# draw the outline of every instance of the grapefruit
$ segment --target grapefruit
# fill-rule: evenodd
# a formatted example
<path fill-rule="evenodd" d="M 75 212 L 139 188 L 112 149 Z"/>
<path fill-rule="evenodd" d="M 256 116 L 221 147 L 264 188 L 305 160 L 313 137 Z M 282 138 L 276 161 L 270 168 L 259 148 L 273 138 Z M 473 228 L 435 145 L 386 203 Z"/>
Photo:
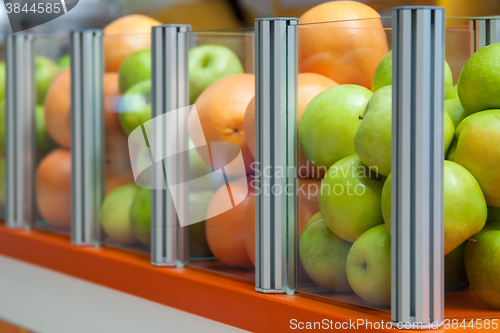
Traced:
<path fill-rule="evenodd" d="M 297 239 L 300 240 L 300 236 L 305 226 L 312 216 L 319 212 L 319 192 L 321 185 L 321 181 L 314 179 L 299 178 L 298 181 L 297 197 L 298 203 L 298 232 Z M 244 232 L 245 247 L 253 264 L 255 264 L 255 196 L 251 196 L 244 214 L 244 220 L 243 224 Z M 299 271 L 299 276 L 303 276 L 302 275 Z"/>
<path fill-rule="evenodd" d="M 297 122 L 299 125 L 302 114 L 309 102 L 317 95 L 323 91 L 338 85 L 336 82 L 322 75 L 313 73 L 302 73 L 298 75 L 298 93 L 297 116 Z M 253 98 L 250 102 L 245 113 L 243 126 L 249 149 L 253 156 L 255 156 L 255 99 Z M 322 178 L 326 171 L 315 167 L 306 157 L 299 143 L 298 144 L 298 173 L 300 177 L 307 178 Z"/>
<path fill-rule="evenodd" d="M 71 224 L 71 154 L 69 150 L 65 149 L 58 149 L 51 152 L 43 158 L 38 167 L 36 174 L 36 200 L 39 211 L 45 221 L 54 227 L 65 228 L 69 228 Z"/>
<path fill-rule="evenodd" d="M 126 58 L 133 53 L 143 49 L 150 48 L 151 40 L 151 30 L 153 26 L 161 25 L 162 23 L 144 15 L 135 14 L 121 17 L 107 25 L 104 29 L 104 46 L 105 72 L 118 72 L 121 65 Z"/>
<path fill-rule="evenodd" d="M 45 113 L 45 118 L 46 130 L 51 138 L 62 147 L 69 148 L 71 139 L 70 128 L 71 89 L 71 79 L 70 70 L 69 68 L 60 72 L 60 73 L 53 81 L 47 92 L 44 103 Z"/>
<path fill-rule="evenodd" d="M 243 222 L 245 210 L 252 197 L 249 184 L 246 178 L 241 178 L 229 184 L 231 190 L 230 195 L 234 198 L 240 197 L 248 190 L 249 192 L 243 201 L 232 208 L 221 214 L 207 219 L 205 228 L 208 246 L 215 257 L 221 262 L 228 266 L 238 268 L 253 268 L 253 262 L 250 258 L 245 247 Z M 224 205 L 227 201 L 228 186 L 222 186 L 214 195 L 208 207 L 207 216 L 211 216 L 215 212 L 219 211 L 220 205 Z"/>
<path fill-rule="evenodd" d="M 67 148 L 71 147 L 71 125 L 70 121 L 71 105 L 71 76 L 70 69 L 65 69 L 55 79 L 52 84 L 47 93 L 45 101 L 45 120 L 47 132 L 51 138 L 61 146 Z M 118 74 L 114 73 L 105 73 L 103 80 L 105 135 L 105 141 L 106 161 L 129 161 L 128 150 L 128 138 L 122 130 L 120 125 L 117 106 L 120 98 L 118 80 Z"/>
<path fill-rule="evenodd" d="M 189 116 L 188 125 L 189 134 L 196 147 L 203 145 L 205 139 L 207 143 L 214 142 L 227 142 L 236 144 L 240 147 L 245 164 L 247 174 L 253 173 L 250 165 L 255 161 L 246 142 L 246 138 L 243 126 L 243 121 L 246 109 L 250 101 L 255 96 L 255 77 L 251 74 L 237 74 L 225 78 L 215 82 L 202 92 L 196 101 L 195 104 L 203 132 L 199 131 L 196 114 L 192 111 Z M 198 149 L 198 151 L 207 165 L 211 166 L 210 157 L 202 150 Z M 239 175 L 239 170 L 227 168 L 227 172 L 231 175 Z"/>
<path fill-rule="evenodd" d="M 300 17 L 300 24 L 306 24 L 299 27 L 298 47 L 299 59 L 299 73 L 310 72 L 318 73 L 330 78 L 340 84 L 354 84 L 363 86 L 370 89 L 373 75 L 378 64 L 388 51 L 387 37 L 378 13 L 367 5 L 354 1 L 331 1 L 312 8 Z"/>

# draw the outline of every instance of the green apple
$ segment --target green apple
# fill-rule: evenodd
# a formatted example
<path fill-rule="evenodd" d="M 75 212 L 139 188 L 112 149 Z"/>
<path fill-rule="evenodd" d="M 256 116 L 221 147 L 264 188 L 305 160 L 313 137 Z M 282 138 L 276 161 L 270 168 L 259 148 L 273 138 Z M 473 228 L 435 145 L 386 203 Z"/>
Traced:
<path fill-rule="evenodd" d="M 391 303 L 391 237 L 387 229 L 384 225 L 379 225 L 363 233 L 353 244 L 347 258 L 347 275 L 349 283 L 356 294 L 364 300 L 378 306 L 388 307 Z"/>
<path fill-rule="evenodd" d="M 148 146 L 143 145 L 139 148 L 136 159 L 135 166 L 138 170 L 143 170 L 136 179 L 136 184 L 142 187 L 147 187 L 151 186 L 151 175 L 152 167 L 151 169 L 152 164 Z"/>
<path fill-rule="evenodd" d="M 123 245 L 127 245 L 135 243 L 136 239 L 133 232 L 131 223 L 130 210 L 135 197 L 140 188 L 133 183 L 116 188 L 106 196 L 101 206 L 100 221 L 102 227 L 107 236 L 108 236 L 116 242 Z"/>
<path fill-rule="evenodd" d="M 137 83 L 151 79 L 151 49 L 144 49 L 134 53 L 127 57 L 120 67 L 119 72 L 119 89 L 121 94 L 125 93 L 132 87 Z"/>
<path fill-rule="evenodd" d="M 347 278 L 346 267 L 347 257 L 352 244 L 336 236 L 326 225 L 319 211 L 308 221 L 301 234 L 299 245 L 299 251 L 300 259 L 305 270 L 311 279 L 319 286 L 338 293 L 347 293 L 352 291 Z"/>
<path fill-rule="evenodd" d="M 37 104 L 43 104 L 45 96 L 54 78 L 56 77 L 60 70 L 57 64 L 51 60 L 45 57 L 37 56 L 35 59 L 35 78 L 37 94 Z"/>
<path fill-rule="evenodd" d="M 43 105 L 37 105 L 35 109 L 35 123 L 36 137 L 37 153 L 38 157 L 42 157 L 46 155 L 49 151 L 55 144 L 49 135 L 46 129 L 45 122 L 45 113 Z"/>
<path fill-rule="evenodd" d="M 132 232 L 137 239 L 143 244 L 150 247 L 151 241 L 151 189 L 140 188 L 134 198 L 130 208 L 130 220 L 131 228 Z"/>
<path fill-rule="evenodd" d="M 489 206 L 500 207 L 500 151 L 498 148 L 500 144 L 500 110 L 489 110 L 471 114 L 461 122 L 457 129 L 455 137 L 453 153 L 447 157 L 463 166 L 474 176 L 480 185 Z"/>
<path fill-rule="evenodd" d="M 475 178 L 464 168 L 458 164 L 451 161 L 444 161 L 444 172 L 443 176 L 444 186 L 444 224 L 445 256 L 473 235 L 480 231 L 485 225 L 487 217 L 487 208 L 485 199 L 480 187 Z M 382 193 L 382 211 L 387 228 L 391 231 L 391 176 L 390 174 L 384 185 Z"/>
<path fill-rule="evenodd" d="M 195 179 L 207 175 L 212 172 L 211 167 L 206 164 L 198 152 L 191 139 L 189 139 L 188 147 L 189 149 L 189 161 L 190 179 Z"/>
<path fill-rule="evenodd" d="M 381 208 L 381 194 L 384 181 L 373 171 L 362 164 L 357 155 L 352 155 L 337 162 L 330 168 L 322 182 L 319 197 L 319 205 L 325 223 L 331 231 L 344 240 L 352 243 L 362 234 L 373 227 L 384 223 Z"/>
<path fill-rule="evenodd" d="M 5 62 L 1 61 L 0 61 L 0 101 L 3 101 L 5 97 L 6 81 L 6 71 Z"/>
<path fill-rule="evenodd" d="M 468 279 L 473 290 L 480 300 L 488 306 L 499 311 L 500 309 L 500 224 L 495 228 L 486 228 L 472 238 L 479 242 L 468 242 L 465 253 L 465 267 Z"/>
<path fill-rule="evenodd" d="M 225 184 L 222 180 L 216 177 L 208 177 L 200 179 L 199 178 L 208 175 L 212 172 L 212 168 L 205 163 L 201 156 L 199 152 L 195 147 L 191 139 L 189 139 L 189 170 L 190 174 L 189 179 L 193 180 L 197 179 L 198 180 L 190 182 L 190 189 L 193 191 L 214 191 L 220 187 Z"/>
<path fill-rule="evenodd" d="M 151 119 L 151 106 L 150 102 L 151 84 L 151 80 L 146 80 L 136 84 L 128 90 L 122 97 L 119 108 L 120 113 L 119 115 L 120 123 L 127 136 L 136 128 L 140 126 L 145 122 Z"/>
<path fill-rule="evenodd" d="M 380 62 L 375 70 L 374 75 L 372 79 L 372 83 L 371 90 L 374 92 L 385 86 L 392 85 L 392 51 L 389 51 Z M 451 98 L 453 91 L 453 79 L 451 69 L 447 62 L 445 60 L 444 66 L 445 83 L 444 81 L 445 88 L 445 99 Z"/>
<path fill-rule="evenodd" d="M 190 254 L 190 258 L 203 258 L 210 257 L 212 254 L 208 246 L 205 230 L 206 221 L 203 221 L 188 225 L 189 248 Z M 191 192 L 189 196 L 189 207 L 191 218 L 189 219 L 194 220 L 193 212 L 197 212 L 195 216 L 200 216 L 200 211 L 204 216 L 208 210 L 208 207 L 215 192 L 207 191 L 203 191 L 201 192 Z"/>
<path fill-rule="evenodd" d="M 446 99 L 457 99 L 459 98 L 458 93 L 458 85 L 456 84 L 455 86 L 454 84 L 450 91 L 448 95 L 447 97 L 446 95 Z"/>
<path fill-rule="evenodd" d="M 226 77 L 244 72 L 242 65 L 236 54 L 231 50 L 224 46 L 207 44 L 191 48 L 188 55 L 189 59 L 188 64 L 189 79 L 190 99 L 190 103 L 193 104 L 201 93 L 210 85 L 215 82 Z"/>
<path fill-rule="evenodd" d="M 53 147 L 54 143 L 48 134 L 45 125 L 44 107 L 38 104 L 35 109 L 35 127 L 36 135 L 37 157 L 42 158 Z M 5 102 L 0 100 L 0 155 L 5 155 Z"/>
<path fill-rule="evenodd" d="M 69 55 L 65 55 L 61 57 L 60 57 L 57 63 L 58 66 L 60 70 L 62 70 L 70 67 L 71 62 L 70 57 Z"/>
<path fill-rule="evenodd" d="M 455 249 L 445 256 L 445 292 L 451 292 L 460 291 L 468 289 L 469 283 L 466 275 L 464 258 L 467 241 L 460 245 Z"/>
<path fill-rule="evenodd" d="M 462 106 L 459 99 L 457 98 L 453 98 L 455 99 L 449 99 L 445 101 L 445 110 L 446 112 L 449 116 L 452 121 L 455 128 L 457 128 L 460 122 L 468 116 L 468 115 Z"/>
<path fill-rule="evenodd" d="M 373 95 L 368 104 L 354 138 L 354 148 L 359 157 L 361 162 L 383 176 L 387 176 L 391 170 L 391 133 L 392 111 L 392 86 L 387 86 L 380 89 Z M 446 152 L 452 141 L 454 134 L 454 129 L 453 122 L 449 116 L 445 111 L 444 116 L 444 144 Z"/>
<path fill-rule="evenodd" d="M 480 111 L 500 108 L 500 63 L 498 60 L 500 56 L 500 43 L 496 43 L 483 48 L 472 55 L 465 64 L 460 74 L 458 82 L 458 94 L 461 102 L 465 110 L 470 114 Z"/>
<path fill-rule="evenodd" d="M 300 144 L 308 160 L 312 162 L 315 166 L 325 168 L 330 168 L 333 164 L 341 159 L 354 154 L 353 138 L 359 125 L 359 116 L 362 115 L 368 101 L 372 95 L 371 91 L 363 87 L 355 85 L 340 85 L 335 87 L 325 90 L 312 99 L 305 109 L 301 119 L 299 130 L 299 136 Z"/>
<path fill-rule="evenodd" d="M 382 59 L 379 63 L 373 75 L 371 88 L 372 92 L 375 92 L 381 88 L 387 86 L 392 85 L 392 51 L 389 51 Z"/>

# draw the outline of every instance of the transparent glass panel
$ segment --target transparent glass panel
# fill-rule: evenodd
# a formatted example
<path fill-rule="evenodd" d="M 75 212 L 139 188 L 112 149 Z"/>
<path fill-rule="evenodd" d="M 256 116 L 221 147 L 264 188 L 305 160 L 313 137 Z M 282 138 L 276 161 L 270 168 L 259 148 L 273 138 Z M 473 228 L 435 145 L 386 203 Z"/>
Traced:
<path fill-rule="evenodd" d="M 0 223 L 3 223 L 5 218 L 6 192 L 6 172 L 5 149 L 5 99 L 6 77 L 6 71 L 4 55 L 4 38 L 0 38 Z"/>
<path fill-rule="evenodd" d="M 71 84 L 69 62 L 69 36 L 37 35 L 35 41 L 35 65 L 36 99 L 35 119 L 36 161 L 35 187 L 36 217 L 34 228 L 69 235 L 71 220 L 71 153 L 70 130 Z"/>
<path fill-rule="evenodd" d="M 500 108 L 497 98 L 500 89 L 498 57 L 500 56 L 500 44 L 493 45 L 474 54 L 474 32 L 467 18 L 449 18 L 447 22 L 446 41 L 446 59 L 450 66 L 453 76 L 453 85 L 459 83 L 447 97 L 445 108 L 455 127 L 454 137 L 447 154 L 444 171 L 445 215 L 445 314 L 448 319 L 458 318 L 460 325 L 463 318 L 484 318 L 485 328 L 498 328 L 493 322 L 485 319 L 500 316 L 500 233 L 498 209 L 500 205 L 500 197 L 496 189 L 498 182 L 497 170 L 500 159 L 497 147 L 500 140 L 500 124 L 497 117 L 500 113 L 491 110 Z"/>
<path fill-rule="evenodd" d="M 189 144 L 189 166 L 190 178 L 189 191 L 190 213 L 188 229 L 189 237 L 190 266 L 254 281 L 255 235 L 255 199 L 253 195 L 252 176 L 255 172 L 251 165 L 254 161 L 252 141 L 254 133 L 254 118 L 245 119 L 246 108 L 253 108 L 253 100 L 255 93 L 253 31 L 249 29 L 239 30 L 207 32 L 192 32 L 189 36 L 189 80 L 191 109 L 188 122 Z"/>
<path fill-rule="evenodd" d="M 132 131 L 151 118 L 151 34 L 130 34 L 128 35 L 112 35 L 103 37 L 105 66 L 104 83 L 104 114 L 105 122 L 104 126 L 105 166 L 105 196 L 101 206 L 100 218 L 101 236 L 100 243 L 103 245 L 121 248 L 149 255 L 151 238 L 151 190 L 139 187 L 134 181 L 131 160 L 138 161 L 141 154 L 148 154 L 147 150 L 138 152 L 137 156 L 129 156 L 128 137 Z"/>
<path fill-rule="evenodd" d="M 381 194 L 385 177 L 364 166 L 356 155 L 355 136 L 360 125 L 362 116 L 372 95 L 372 79 L 378 65 L 391 49 L 392 36 L 390 18 L 369 19 L 298 25 L 298 40 L 299 71 L 298 80 L 298 199 L 298 291 L 303 294 L 390 311 L 387 302 L 387 288 L 390 296 L 390 266 L 383 267 L 390 258 L 390 243 L 387 229 L 381 229 L 379 238 L 383 238 L 378 254 L 383 275 L 383 280 L 373 281 L 373 288 L 385 291 L 376 302 L 368 302 L 366 295 L 358 296 L 353 290 L 354 278 L 348 279 L 347 262 L 354 241 L 367 230 L 384 223 L 381 208 Z M 379 81 L 390 84 L 391 72 L 390 68 L 383 71 Z M 353 256 L 353 267 L 358 268 L 356 259 L 364 253 Z M 381 139 L 375 137 L 374 146 Z"/>
<path fill-rule="evenodd" d="M 384 225 L 390 211 L 390 191 L 384 185 L 391 168 L 391 88 L 392 64 L 390 51 L 392 42 L 391 18 L 370 19 L 299 25 L 299 55 L 298 100 L 299 151 L 298 164 L 299 184 L 298 259 L 299 294 L 390 311 L 390 233 Z M 459 98 L 455 86 L 472 50 L 473 34 L 467 18 L 448 18 L 446 29 L 446 61 L 449 66 L 445 66 L 445 143 L 447 152 L 445 164 L 445 247 L 451 254 L 445 257 L 446 318 L 483 317 L 499 316 L 500 274 L 498 259 L 500 252 L 496 208 L 488 207 L 489 229 L 478 236 L 484 241 L 461 243 L 482 229 L 486 220 L 486 206 L 500 205 L 490 184 L 495 181 L 494 173 L 500 160 L 496 143 L 500 135 L 496 117 L 493 112 L 488 116 L 483 110 L 500 108 L 494 101 L 497 67 L 485 54 L 485 61 L 492 65 L 483 70 L 472 67 L 467 75 L 485 75 L 481 84 L 464 83 Z M 476 136 L 467 147 L 465 132 Z M 479 104 L 475 109 L 462 105 L 464 101 Z M 480 124 L 488 123 L 489 129 L 480 128 Z M 476 186 L 466 185 L 465 179 Z"/>

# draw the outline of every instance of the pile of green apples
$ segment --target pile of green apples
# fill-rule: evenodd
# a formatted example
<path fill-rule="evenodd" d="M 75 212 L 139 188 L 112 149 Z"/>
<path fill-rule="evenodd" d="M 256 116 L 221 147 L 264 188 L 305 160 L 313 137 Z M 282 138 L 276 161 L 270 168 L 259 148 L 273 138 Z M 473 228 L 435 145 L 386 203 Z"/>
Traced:
<path fill-rule="evenodd" d="M 69 66 L 69 56 L 65 55 L 59 59 L 57 63 L 46 57 L 40 56 L 35 56 L 35 85 L 36 89 L 35 128 L 36 145 L 37 149 L 36 156 L 37 160 L 39 160 L 56 145 L 48 134 L 45 125 L 44 109 L 43 105 L 46 94 L 52 82 L 61 70 Z M 6 69 L 6 63 L 0 60 L 0 213 L 5 205 L 5 150 L 6 133 L 5 122 L 6 122 L 5 115 Z"/>
<path fill-rule="evenodd" d="M 151 242 L 151 190 L 143 188 L 131 183 L 116 188 L 107 195 L 101 207 L 101 216 L 100 221 L 104 231 L 115 243 L 122 245 L 140 245 L 149 247 Z M 143 49 L 132 54 L 126 58 L 119 70 L 119 89 L 122 96 L 118 107 L 120 124 L 124 132 L 128 135 L 135 129 L 151 119 L 151 49 Z M 228 76 L 243 73 L 243 67 L 239 59 L 231 49 L 220 45 L 207 44 L 195 47 L 189 50 L 188 72 L 189 78 L 190 102 L 193 103 L 202 92 L 213 83 Z M 213 190 L 223 184 L 205 183 L 198 181 L 191 186 L 189 195 L 190 211 L 206 214 L 210 201 L 214 194 Z M 192 258 L 199 258 L 212 256 L 205 237 L 205 220 L 189 226 L 190 254 Z M 212 172 L 211 168 L 204 162 L 191 140 L 189 140 L 189 179 L 195 179 L 205 176 Z M 142 147 L 137 156 L 136 165 L 145 170 L 140 175 L 142 184 L 149 184 L 151 161 L 146 147 Z"/>
<path fill-rule="evenodd" d="M 315 165 L 327 171 L 320 188 L 319 201 L 320 211 L 308 221 L 300 238 L 299 253 L 302 264 L 309 276 L 318 286 L 336 293 L 354 293 L 367 302 L 382 307 L 391 306 L 391 162 L 392 70 L 392 55 L 390 51 L 378 65 L 373 77 L 371 90 L 355 85 L 340 85 L 321 92 L 309 103 L 302 116 L 299 129 L 300 144 L 307 158 Z M 444 224 L 445 288 L 447 292 L 458 292 L 471 287 L 480 300 L 491 308 L 500 309 L 500 63 L 500 43 L 483 48 L 471 56 L 462 69 L 457 85 L 453 86 L 453 77 L 449 66 L 445 62 L 444 165 Z"/>

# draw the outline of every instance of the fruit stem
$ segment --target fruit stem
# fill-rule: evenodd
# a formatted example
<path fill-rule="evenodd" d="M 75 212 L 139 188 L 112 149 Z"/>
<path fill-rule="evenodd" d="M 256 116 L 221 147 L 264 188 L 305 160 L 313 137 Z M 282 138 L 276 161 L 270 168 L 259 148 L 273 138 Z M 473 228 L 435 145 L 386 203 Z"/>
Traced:
<path fill-rule="evenodd" d="M 468 241 L 474 243 L 474 244 L 478 244 L 480 242 L 477 240 L 472 238 L 468 238 Z"/>

